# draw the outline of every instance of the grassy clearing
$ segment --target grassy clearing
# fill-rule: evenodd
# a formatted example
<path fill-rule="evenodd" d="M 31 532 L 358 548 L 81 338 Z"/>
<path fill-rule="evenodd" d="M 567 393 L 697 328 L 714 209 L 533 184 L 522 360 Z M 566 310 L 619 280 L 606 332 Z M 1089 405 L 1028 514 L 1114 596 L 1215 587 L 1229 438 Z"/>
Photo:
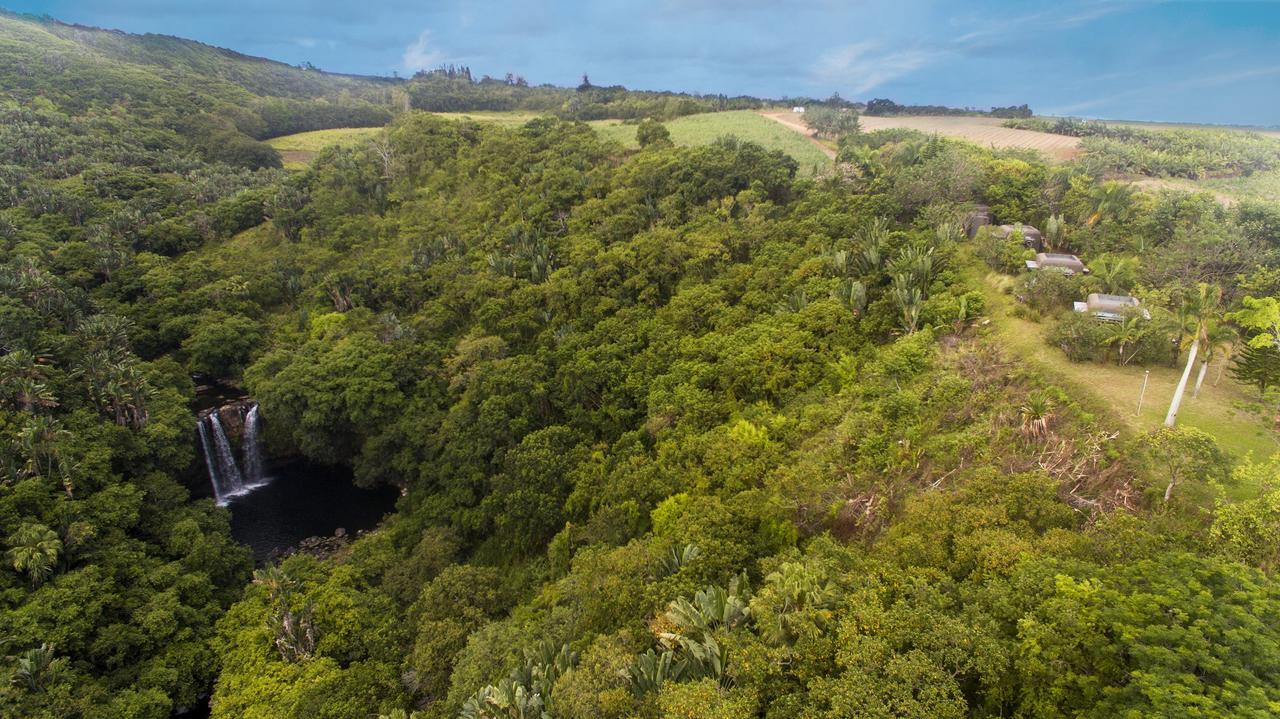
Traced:
<path fill-rule="evenodd" d="M 1246 177 L 1226 178 L 1216 178 L 1197 181 L 1195 185 L 1200 188 L 1207 189 L 1240 200 L 1259 200 L 1273 202 L 1280 202 L 1280 170 L 1274 170 L 1267 172 L 1260 172 Z"/>
<path fill-rule="evenodd" d="M 340 128 L 312 131 L 272 138 L 267 141 L 281 156 L 286 169 L 299 169 L 305 166 L 320 150 L 331 145 L 350 145 L 369 137 L 383 129 L 371 126 L 371 128 Z"/>
<path fill-rule="evenodd" d="M 753 111 L 745 110 L 698 114 L 682 117 L 665 123 L 676 145 L 689 146 L 708 144 L 725 135 L 732 135 L 740 139 L 756 143 L 770 149 L 783 151 L 799 163 L 801 175 L 811 176 L 816 168 L 826 168 L 831 163 L 824 153 L 806 138 L 794 131 Z M 589 122 L 601 135 L 617 141 L 627 147 L 636 147 L 635 125 L 615 120 Z"/>
<path fill-rule="evenodd" d="M 1149 432 L 1161 427 L 1182 369 L 1163 366 L 1139 367 L 1070 362 L 1058 349 L 1047 344 L 1044 339 L 1051 320 L 1038 324 L 1012 315 L 1015 301 L 1001 290 L 1009 278 L 990 272 L 975 259 L 967 270 L 980 279 L 987 303 L 993 337 L 1008 351 L 1021 357 L 1068 391 L 1086 398 L 1126 424 L 1130 431 Z M 1257 408 L 1256 393 L 1236 383 L 1228 373 L 1215 385 L 1219 367 L 1216 361 L 1211 367 L 1199 397 L 1191 399 L 1189 387 L 1178 417 L 1179 424 L 1198 428 L 1213 436 L 1224 450 L 1239 458 L 1251 453 L 1255 459 L 1265 459 L 1280 450 L 1280 443 Z M 1146 369 L 1151 372 L 1140 415 L 1135 412 Z"/>
<path fill-rule="evenodd" d="M 519 127 L 534 119 L 544 116 L 536 113 L 524 112 L 436 112 L 432 114 L 445 119 L 459 120 L 466 119 L 484 122 L 491 122 L 504 127 Z"/>
<path fill-rule="evenodd" d="M 1267 172 L 1259 172 L 1249 176 L 1195 180 L 1184 178 L 1154 178 L 1135 176 L 1127 178 L 1142 189 L 1157 191 L 1166 189 L 1190 192 L 1209 192 L 1223 205 L 1230 206 L 1241 200 L 1251 200 L 1280 203 L 1280 169 Z"/>

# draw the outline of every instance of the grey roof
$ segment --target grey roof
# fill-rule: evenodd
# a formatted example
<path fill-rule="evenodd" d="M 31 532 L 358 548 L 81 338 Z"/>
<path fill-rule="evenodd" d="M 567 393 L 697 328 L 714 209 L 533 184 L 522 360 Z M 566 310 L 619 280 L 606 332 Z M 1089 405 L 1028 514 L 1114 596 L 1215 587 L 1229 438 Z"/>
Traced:
<path fill-rule="evenodd" d="M 1090 293 L 1087 298 L 1086 304 L 1091 311 L 1121 312 L 1140 305 L 1140 301 L 1131 296 L 1096 293 Z"/>
<path fill-rule="evenodd" d="M 1078 257 L 1069 254 L 1047 253 L 1038 253 L 1036 257 L 1036 261 L 1041 268 L 1054 268 L 1074 272 L 1084 273 L 1088 270 Z"/>

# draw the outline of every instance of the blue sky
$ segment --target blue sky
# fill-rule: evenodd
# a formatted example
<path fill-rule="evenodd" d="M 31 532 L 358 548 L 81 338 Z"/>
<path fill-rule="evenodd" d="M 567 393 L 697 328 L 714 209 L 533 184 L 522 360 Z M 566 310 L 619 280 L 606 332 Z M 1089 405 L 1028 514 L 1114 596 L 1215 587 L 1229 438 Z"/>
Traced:
<path fill-rule="evenodd" d="M 476 74 L 520 73 L 534 83 L 575 84 L 585 71 L 597 84 L 731 94 L 827 96 L 835 90 L 852 100 L 886 96 L 900 102 L 982 107 L 1027 102 L 1040 114 L 1280 126 L 1280 1 L 1103 0 L 1044 2 L 1037 0 L 879 0 L 784 2 L 773 0 L 524 1 L 338 0 L 231 0 L 192 2 L 185 0 L 0 0 L 10 9 L 116 29 L 177 35 L 291 63 L 310 62 L 326 70 L 373 74 L 408 73 L 445 62 L 469 65 Z"/>

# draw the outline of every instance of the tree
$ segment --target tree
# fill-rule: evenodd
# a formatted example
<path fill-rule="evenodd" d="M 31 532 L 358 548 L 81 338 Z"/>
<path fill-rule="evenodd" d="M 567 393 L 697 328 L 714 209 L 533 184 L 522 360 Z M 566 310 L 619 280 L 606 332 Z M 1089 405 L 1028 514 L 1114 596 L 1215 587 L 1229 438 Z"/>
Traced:
<path fill-rule="evenodd" d="M 1090 279 L 1097 283 L 1102 292 L 1110 294 L 1128 294 L 1136 281 L 1137 259 L 1132 257 L 1104 256 L 1092 262 L 1090 266 Z"/>
<path fill-rule="evenodd" d="M 641 148 L 652 146 L 659 148 L 672 146 L 670 133 L 663 123 L 647 117 L 638 124 L 636 132 L 636 139 Z"/>
<path fill-rule="evenodd" d="M 1207 334 L 1210 324 L 1214 322 L 1222 296 L 1222 287 L 1201 282 L 1195 294 L 1185 297 L 1182 305 L 1191 322 L 1192 330 L 1191 342 L 1186 365 L 1176 388 L 1164 423 L 1166 427 L 1174 427 L 1181 401 L 1200 347 L 1208 342 Z"/>
<path fill-rule="evenodd" d="M 1086 216 L 1082 218 L 1087 225 L 1091 226 L 1105 222 L 1125 223 L 1132 217 L 1136 191 L 1132 184 L 1109 180 L 1092 186 L 1086 200 Z"/>
<path fill-rule="evenodd" d="M 1211 436 L 1196 428 L 1183 428 L 1163 427 L 1148 436 L 1148 448 L 1153 459 L 1162 466 L 1168 480 L 1163 493 L 1163 502 L 1168 503 L 1176 486 L 1192 479 L 1199 480 L 1203 483 L 1218 481 L 1225 477 L 1228 460 Z"/>
<path fill-rule="evenodd" d="M 8 554 L 14 569 L 29 576 L 33 586 L 38 586 L 44 582 L 52 575 L 63 547 L 62 543 L 55 532 L 43 524 L 33 523 L 24 523 L 17 531 L 8 538 L 9 549 Z"/>
<path fill-rule="evenodd" d="M 857 114 L 851 110 L 820 106 L 812 106 L 807 109 L 803 116 L 804 123 L 813 130 L 816 136 L 829 138 L 837 140 L 847 135 L 857 134 L 860 130 Z"/>
<path fill-rule="evenodd" d="M 1234 348 L 1237 336 L 1234 330 L 1228 325 L 1220 321 L 1212 321 L 1206 330 L 1205 335 L 1205 350 L 1203 354 L 1193 392 L 1193 398 L 1197 397 L 1205 378 L 1209 364 L 1218 356 L 1224 357 L 1224 364 Z"/>
<path fill-rule="evenodd" d="M 1110 330 L 1103 342 L 1108 347 L 1115 346 L 1118 350 L 1118 363 L 1125 366 L 1132 359 L 1132 355 L 1126 357 L 1125 350 L 1141 341 L 1148 331 L 1148 323 L 1142 316 L 1136 313 L 1130 313 L 1121 319 L 1121 321 L 1110 325 Z"/>
<path fill-rule="evenodd" d="M 1249 295 L 1242 299 L 1243 309 L 1229 314 L 1228 318 L 1253 331 L 1255 335 L 1250 338 L 1248 344 L 1254 348 L 1272 347 L 1280 349 L 1280 298 L 1272 297 L 1255 298 Z"/>
<path fill-rule="evenodd" d="M 1233 359 L 1230 373 L 1240 382 L 1256 386 L 1261 394 L 1265 395 L 1269 387 L 1280 385 L 1280 349 L 1272 347 L 1256 347 L 1246 343 Z"/>

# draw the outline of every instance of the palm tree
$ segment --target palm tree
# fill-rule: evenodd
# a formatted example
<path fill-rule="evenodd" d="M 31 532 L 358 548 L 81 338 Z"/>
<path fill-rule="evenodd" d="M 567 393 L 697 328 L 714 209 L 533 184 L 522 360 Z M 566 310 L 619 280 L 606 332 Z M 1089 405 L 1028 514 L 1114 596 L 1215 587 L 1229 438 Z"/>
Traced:
<path fill-rule="evenodd" d="M 46 366 L 47 358 L 37 355 L 25 350 L 16 350 L 0 357 L 0 400 L 7 400 L 23 411 L 33 413 L 38 409 L 57 407 L 58 403 L 55 396 L 45 383 Z"/>
<path fill-rule="evenodd" d="M 1099 286 L 1102 291 L 1109 294 L 1127 294 L 1136 282 L 1137 259 L 1132 257 L 1105 256 L 1091 262 L 1091 277 Z"/>
<path fill-rule="evenodd" d="M 38 586 L 48 579 L 52 574 L 63 546 L 56 533 L 43 524 L 33 523 L 25 523 L 7 540 L 10 547 L 8 554 L 13 567 L 17 572 L 29 574 L 33 587 Z"/>
<path fill-rule="evenodd" d="M 861 178 L 873 180 L 883 174 L 885 169 L 879 157 L 878 152 L 864 145 L 853 145 L 842 149 L 841 160 L 852 166 Z"/>
<path fill-rule="evenodd" d="M 21 686 L 31 693 L 40 693 L 46 689 L 47 681 L 62 660 L 55 660 L 54 646 L 43 642 L 40 647 L 30 649 L 18 657 L 11 679 L 11 683 L 17 686 Z"/>
<path fill-rule="evenodd" d="M 1132 356 L 1126 358 L 1125 353 L 1126 348 L 1133 346 L 1146 335 L 1148 328 L 1140 315 L 1134 313 L 1127 316 L 1120 322 L 1113 325 L 1111 333 L 1102 341 L 1109 348 L 1114 345 L 1118 347 L 1120 365 L 1127 365 Z"/>
<path fill-rule="evenodd" d="M 1106 221 L 1123 222 L 1128 220 L 1132 214 L 1135 189 L 1131 184 L 1114 181 L 1107 181 L 1093 187 L 1087 199 L 1088 205 L 1084 220 L 1090 226 Z"/>
<path fill-rule="evenodd" d="M 1238 336 L 1232 327 L 1222 322 L 1212 321 L 1206 331 L 1204 351 L 1193 391 L 1193 398 L 1197 397 L 1205 378 L 1209 364 L 1218 356 L 1222 356 L 1224 360 L 1222 364 L 1226 365 L 1226 359 L 1230 356 Z"/>
<path fill-rule="evenodd" d="M 1186 298 L 1183 304 L 1186 309 L 1185 315 L 1192 320 L 1193 331 L 1186 365 L 1174 393 L 1164 424 L 1168 427 L 1174 427 L 1184 392 L 1201 346 L 1207 344 L 1208 340 L 1207 334 L 1209 325 L 1215 318 L 1223 295 L 1221 287 L 1200 282 L 1197 293 Z"/>

